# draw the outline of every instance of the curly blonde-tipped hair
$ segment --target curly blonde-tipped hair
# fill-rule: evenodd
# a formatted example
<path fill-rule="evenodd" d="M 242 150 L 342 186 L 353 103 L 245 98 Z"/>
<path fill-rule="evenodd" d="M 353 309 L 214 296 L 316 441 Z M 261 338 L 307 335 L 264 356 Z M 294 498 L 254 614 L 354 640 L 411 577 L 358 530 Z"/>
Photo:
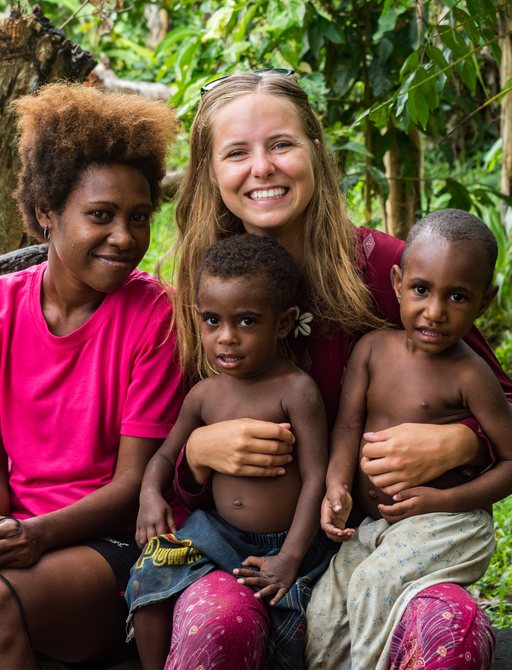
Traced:
<path fill-rule="evenodd" d="M 376 315 L 371 296 L 358 271 L 354 229 L 347 217 L 344 201 L 340 193 L 335 168 L 326 150 L 321 124 L 311 107 L 306 92 L 298 85 L 295 77 L 270 73 L 263 75 L 249 72 L 231 75 L 206 92 L 202 99 L 190 132 L 190 161 L 179 192 L 176 215 L 178 236 L 175 252 L 180 264 L 176 277 L 175 316 L 182 367 L 192 376 L 204 376 L 208 369 L 201 346 L 194 310 L 194 275 L 205 250 L 218 240 L 233 234 L 245 232 L 242 222 L 228 210 L 221 198 L 219 190 L 212 182 L 210 169 L 212 150 L 213 125 L 217 111 L 239 97 L 258 92 L 284 99 L 292 105 L 310 142 L 315 182 L 314 194 L 304 213 L 304 242 L 302 272 L 306 288 L 305 307 L 325 320 L 336 324 L 352 334 L 382 326 L 382 322 Z"/>
<path fill-rule="evenodd" d="M 18 114 L 19 148 L 21 167 L 15 196 L 28 232 L 42 241 L 43 231 L 37 219 L 35 207 L 44 205 L 60 214 L 68 197 L 84 170 L 91 165 L 124 164 L 140 170 L 148 181 L 153 207 L 157 208 L 160 201 L 160 182 L 165 173 L 165 161 L 169 143 L 176 137 L 177 125 L 175 112 L 164 103 L 150 100 L 134 94 L 108 92 L 76 84 L 57 83 L 43 86 L 33 95 L 23 96 L 13 103 Z"/>

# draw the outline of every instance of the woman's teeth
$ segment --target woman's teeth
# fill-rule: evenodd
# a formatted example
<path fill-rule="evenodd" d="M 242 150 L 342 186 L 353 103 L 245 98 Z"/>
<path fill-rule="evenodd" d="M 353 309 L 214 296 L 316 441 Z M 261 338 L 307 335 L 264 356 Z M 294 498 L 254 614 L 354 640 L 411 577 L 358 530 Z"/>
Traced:
<path fill-rule="evenodd" d="M 272 198 L 283 197 L 286 192 L 286 188 L 273 188 L 271 189 L 253 191 L 249 194 L 249 198 L 257 200 L 262 199 L 268 199 Z"/>

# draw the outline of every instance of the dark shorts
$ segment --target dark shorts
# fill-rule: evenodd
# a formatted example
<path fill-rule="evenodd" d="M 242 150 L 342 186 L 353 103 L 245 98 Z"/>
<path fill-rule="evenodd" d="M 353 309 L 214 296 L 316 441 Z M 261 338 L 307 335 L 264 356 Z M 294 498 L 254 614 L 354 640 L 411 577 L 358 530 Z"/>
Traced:
<path fill-rule="evenodd" d="M 130 576 L 130 570 L 132 566 L 140 556 L 141 552 L 136 543 L 134 537 L 134 533 L 127 533 L 125 534 L 119 534 L 114 537 L 105 537 L 83 543 L 84 545 L 94 549 L 103 556 L 110 566 L 115 576 L 116 580 L 121 596 L 123 596 Z"/>

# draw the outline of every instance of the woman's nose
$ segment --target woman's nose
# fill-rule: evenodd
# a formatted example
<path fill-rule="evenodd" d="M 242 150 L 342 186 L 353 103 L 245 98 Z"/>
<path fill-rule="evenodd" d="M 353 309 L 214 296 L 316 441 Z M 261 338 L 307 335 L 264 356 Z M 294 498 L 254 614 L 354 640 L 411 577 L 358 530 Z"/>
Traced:
<path fill-rule="evenodd" d="M 129 222 L 122 219 L 116 219 L 113 223 L 109 236 L 109 243 L 121 249 L 132 249 L 136 244 Z"/>
<path fill-rule="evenodd" d="M 275 171 L 275 167 L 270 155 L 269 155 L 267 151 L 262 150 L 255 153 L 253 157 L 252 168 L 252 172 L 253 176 L 260 178 L 265 178 L 274 173 Z"/>

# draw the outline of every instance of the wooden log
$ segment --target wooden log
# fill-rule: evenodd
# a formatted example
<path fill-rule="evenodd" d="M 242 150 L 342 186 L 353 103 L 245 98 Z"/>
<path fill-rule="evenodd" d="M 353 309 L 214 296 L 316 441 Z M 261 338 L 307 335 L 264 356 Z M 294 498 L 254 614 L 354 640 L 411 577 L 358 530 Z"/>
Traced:
<path fill-rule="evenodd" d="M 53 25 L 42 13 L 38 6 L 34 6 L 33 13 L 29 15 L 14 11 L 9 17 L 0 18 L 0 217 L 0 253 L 18 248 L 30 242 L 22 227 L 21 218 L 12 197 L 16 185 L 19 163 L 16 148 L 16 138 L 15 117 L 10 103 L 22 95 L 33 92 L 42 84 L 59 80 L 83 81 L 96 64 L 91 55 L 66 39 L 62 31 L 56 29 Z"/>
<path fill-rule="evenodd" d="M 43 262 L 47 260 L 48 248 L 46 244 L 39 244 L 25 247 L 0 255 L 0 275 L 18 271 Z"/>
<path fill-rule="evenodd" d="M 172 94 L 171 89 L 164 84 L 160 83 L 129 80 L 120 78 L 111 70 L 101 63 L 98 63 L 88 77 L 88 82 L 95 86 L 101 86 L 109 90 L 119 92 L 136 93 L 151 99 L 161 100 L 165 102 L 168 101 Z"/>

